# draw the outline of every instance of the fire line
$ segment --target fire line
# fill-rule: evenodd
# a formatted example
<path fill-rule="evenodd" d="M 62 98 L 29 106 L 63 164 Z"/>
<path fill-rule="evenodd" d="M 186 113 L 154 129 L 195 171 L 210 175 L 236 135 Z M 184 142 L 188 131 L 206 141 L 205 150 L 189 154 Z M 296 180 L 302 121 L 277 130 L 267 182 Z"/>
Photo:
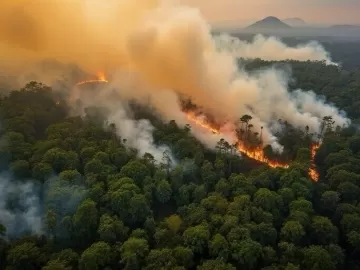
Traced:
<path fill-rule="evenodd" d="M 237 150 L 241 153 L 252 159 L 256 160 L 260 162 L 264 163 L 273 168 L 289 168 L 289 164 L 281 163 L 277 161 L 271 160 L 265 157 L 263 150 L 261 147 L 254 149 L 248 149 L 242 141 L 238 140 L 236 144 L 237 146 Z M 214 127 L 209 123 L 199 118 L 192 112 L 187 112 L 186 115 L 189 120 L 199 126 L 215 134 L 220 134 L 220 130 Z M 311 147 L 311 166 L 308 171 L 308 175 L 313 181 L 317 182 L 319 178 L 319 174 L 316 169 L 315 163 L 314 162 L 314 158 L 318 149 L 319 149 L 320 145 L 319 143 L 314 143 Z"/>
<path fill-rule="evenodd" d="M 236 144 L 237 146 L 237 150 L 250 158 L 266 164 L 271 167 L 275 168 L 279 167 L 282 168 L 288 168 L 289 166 L 288 164 L 284 164 L 277 161 L 273 161 L 266 158 L 263 152 L 263 148 L 250 149 L 245 146 L 243 142 L 239 140 Z M 220 131 L 205 121 L 201 119 L 196 117 L 193 113 L 189 112 L 185 114 L 189 120 L 202 127 L 203 128 L 208 130 L 215 134 L 220 134 Z"/>
<path fill-rule="evenodd" d="M 108 81 L 106 79 L 104 72 L 98 72 L 97 77 L 97 79 L 81 81 L 76 84 L 76 86 L 77 86 L 90 83 L 108 83 Z"/>

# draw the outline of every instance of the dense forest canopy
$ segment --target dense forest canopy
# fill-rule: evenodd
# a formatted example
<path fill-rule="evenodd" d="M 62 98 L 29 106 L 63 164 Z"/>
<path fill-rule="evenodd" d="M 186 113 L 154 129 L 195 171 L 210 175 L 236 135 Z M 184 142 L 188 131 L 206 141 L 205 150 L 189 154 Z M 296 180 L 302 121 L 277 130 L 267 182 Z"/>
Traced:
<path fill-rule="evenodd" d="M 328 129 L 314 160 L 320 175 L 319 182 L 312 181 L 308 174 L 311 157 L 306 130 L 296 129 L 289 125 L 279 134 L 288 160 L 292 161 L 289 168 L 271 168 L 244 156 L 240 157 L 225 147 L 221 140 L 215 150 L 207 149 L 191 134 L 191 126 L 179 127 L 175 121 L 164 123 L 149 109 L 135 104 L 130 105 L 136 119 L 149 119 L 154 126 L 153 137 L 156 145 L 167 145 L 178 162 L 173 164 L 166 150 L 160 163 L 149 153 L 139 156 L 137 151 L 115 133 L 116 126 L 108 122 L 99 108 L 88 108 L 84 117 L 70 116 L 67 102 L 58 100 L 50 87 L 33 81 L 22 88 L 0 98 L 1 127 L 0 162 L 2 171 L 0 175 L 0 209 L 2 218 L 0 228 L 0 269 L 215 269 L 359 269 L 360 233 L 360 139 L 356 125 L 343 129 Z M 242 63 L 248 71 L 275 64 L 284 67 L 291 66 L 294 79 L 290 87 L 315 91 L 345 110 L 353 120 L 360 118 L 358 111 L 360 72 L 348 71 L 319 62 L 305 62 L 287 61 L 277 63 L 255 60 Z"/>
<path fill-rule="evenodd" d="M 231 270 L 238 269 L 329 270 L 360 269 L 360 155 L 359 110 L 360 72 L 359 49 L 355 42 L 313 42 L 300 38 L 282 40 L 258 35 L 251 43 L 228 35 L 212 36 L 211 27 L 198 9 L 165 0 L 75 1 L 46 0 L 42 1 L 0 1 L 0 270 L 77 270 L 123 269 L 132 270 Z"/>

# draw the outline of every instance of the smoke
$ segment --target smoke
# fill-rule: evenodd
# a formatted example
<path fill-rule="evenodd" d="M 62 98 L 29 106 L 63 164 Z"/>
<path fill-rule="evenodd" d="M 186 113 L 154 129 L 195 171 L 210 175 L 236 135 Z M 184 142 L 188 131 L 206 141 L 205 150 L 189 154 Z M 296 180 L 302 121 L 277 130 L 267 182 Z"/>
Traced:
<path fill-rule="evenodd" d="M 48 209 L 54 210 L 60 219 L 66 215 L 73 215 L 81 201 L 85 198 L 86 190 L 83 186 L 71 184 L 55 176 L 50 178 L 42 186 L 34 180 L 21 181 L 14 178 L 9 172 L 0 172 L 0 223 L 6 227 L 6 231 L 7 237 L 14 238 L 18 237 L 26 233 L 30 233 L 39 235 L 46 234 L 46 228 L 44 212 Z"/>
<path fill-rule="evenodd" d="M 120 89 L 118 87 L 114 88 L 110 85 L 104 85 L 100 87 L 101 91 L 96 87 L 92 89 L 86 86 L 80 87 L 74 87 L 72 99 L 81 101 L 81 104 L 75 113 L 85 113 L 87 108 L 103 108 L 104 116 L 107 120 L 107 124 L 115 124 L 117 135 L 122 139 L 126 139 L 126 145 L 130 147 L 138 150 L 138 155 L 142 156 L 146 153 L 152 154 L 157 162 L 161 161 L 165 151 L 171 152 L 167 146 L 160 145 L 160 146 L 155 145 L 153 139 L 153 135 L 154 128 L 149 120 L 143 119 L 137 120 L 132 116 L 132 112 L 128 105 L 125 101 L 130 97 L 125 87 Z M 171 157 L 173 163 L 175 163 L 175 159 Z M 124 96 L 120 97 L 120 92 Z"/>
<path fill-rule="evenodd" d="M 120 106 L 110 114 L 109 118 L 108 118 L 110 122 L 115 124 L 117 128 L 117 132 L 120 137 L 126 140 L 126 144 L 133 148 L 138 149 L 139 153 L 138 154 L 142 157 L 145 153 L 149 153 L 153 155 L 156 161 L 161 161 L 165 151 L 170 151 L 168 147 L 164 146 L 156 146 L 153 141 L 152 133 L 154 128 L 149 121 L 144 119 L 138 120 L 134 120 L 129 117 L 124 109 Z M 171 158 L 174 164 L 174 159 L 172 156 Z"/>
<path fill-rule="evenodd" d="M 7 229 L 7 235 L 13 237 L 28 232 L 39 234 L 43 233 L 42 210 L 39 198 L 40 190 L 35 183 L 29 181 L 25 182 L 21 182 L 15 179 L 8 173 L 0 173 L 0 223 L 4 225 Z"/>
<path fill-rule="evenodd" d="M 314 41 L 305 44 L 301 44 L 295 47 L 289 47 L 276 37 L 269 37 L 267 38 L 262 35 L 256 35 L 252 41 L 253 42 L 247 42 L 231 36 L 227 34 L 222 34 L 214 37 L 218 50 L 221 52 L 226 52 L 232 55 L 233 57 L 249 59 L 259 58 L 264 60 L 275 61 L 288 60 L 309 61 L 325 61 L 326 64 L 337 65 L 332 62 L 329 54 L 318 42 Z"/>
<path fill-rule="evenodd" d="M 197 9 L 155 0 L 130 1 L 106 1 L 94 0 L 62 1 L 50 0 L 26 2 L 21 5 L 12 1 L 3 1 L 0 5 L 0 55 L 8 65 L 18 69 L 20 63 L 51 58 L 63 62 L 74 62 L 87 71 L 95 73 L 101 69 L 108 74 L 115 70 L 110 86 L 116 91 L 118 96 L 124 99 L 135 99 L 145 104 L 150 104 L 160 112 L 164 119 L 175 119 L 181 124 L 188 123 L 178 104 L 178 94 L 189 97 L 218 120 L 232 122 L 237 121 L 244 113 L 253 116 L 251 122 L 256 130 L 263 126 L 263 140 L 277 149 L 281 149 L 274 135 L 274 121 L 280 118 L 296 126 L 303 127 L 309 125 L 313 132 L 319 132 L 322 117 L 330 113 L 339 125 L 347 125 L 350 121 L 334 107 L 326 104 L 311 93 L 303 93 L 299 90 L 291 95 L 288 91 L 288 75 L 274 69 L 264 70 L 252 76 L 237 68 L 237 57 L 260 57 L 266 59 L 282 60 L 289 58 L 301 60 L 323 60 L 331 64 L 331 59 L 321 46 L 315 43 L 311 43 L 293 48 L 289 48 L 275 38 L 266 39 L 258 35 L 252 43 L 239 42 L 225 36 L 220 37 L 220 44 L 226 48 L 219 50 L 219 37 L 215 42 L 210 32 L 210 28 Z M 149 134 L 151 129 L 148 124 L 131 122 L 120 108 L 117 112 L 116 107 L 111 110 L 112 120 L 122 119 L 118 124 L 119 134 L 129 136 L 139 133 L 140 145 L 136 139 L 131 144 L 154 150 Z M 101 103 L 113 108 L 113 101 L 99 95 L 92 97 L 92 103 Z M 206 141 L 203 135 L 195 132 L 196 136 Z M 20 29 L 26 26 L 26 35 Z M 226 136 L 232 137 L 234 132 L 229 132 Z M 14 12 L 21 15 L 13 16 Z"/>
<path fill-rule="evenodd" d="M 61 218 L 65 216 L 69 216 L 73 215 L 76 211 L 78 206 L 85 198 L 86 194 L 86 190 L 84 186 L 80 183 L 68 182 L 60 177 L 54 177 L 49 178 L 44 184 L 44 201 L 46 205 L 46 210 L 52 210 Z"/>

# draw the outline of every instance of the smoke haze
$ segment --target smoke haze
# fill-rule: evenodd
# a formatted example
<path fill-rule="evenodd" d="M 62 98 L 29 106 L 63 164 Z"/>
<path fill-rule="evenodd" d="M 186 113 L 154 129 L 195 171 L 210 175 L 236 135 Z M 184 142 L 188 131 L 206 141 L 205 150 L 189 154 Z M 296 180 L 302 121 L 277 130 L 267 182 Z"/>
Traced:
<path fill-rule="evenodd" d="M 319 43 L 315 41 L 293 47 L 289 47 L 285 44 L 275 37 L 271 37 L 267 38 L 262 35 L 257 35 L 254 37 L 252 42 L 247 42 L 223 33 L 222 35 L 215 37 L 215 41 L 220 51 L 224 51 L 229 53 L 234 57 L 249 59 L 258 58 L 270 61 L 292 60 L 305 61 L 309 60 L 316 61 L 324 61 L 328 64 L 334 64 L 329 55 Z"/>
<path fill-rule="evenodd" d="M 39 234 L 43 233 L 42 208 L 39 199 L 39 189 L 32 182 L 18 182 L 7 173 L 0 173 L 0 223 L 4 225 L 7 229 L 7 236 L 16 236 L 23 233 L 28 232 Z"/>
<path fill-rule="evenodd" d="M 74 62 L 88 72 L 95 73 L 100 70 L 109 71 L 117 70 L 110 85 L 117 89 L 120 96 L 128 98 L 134 98 L 141 102 L 149 103 L 159 111 L 165 119 L 175 119 L 181 124 L 185 124 L 186 120 L 178 105 L 176 93 L 190 97 L 192 101 L 220 120 L 237 121 L 241 115 L 250 113 L 255 130 L 263 126 L 263 140 L 276 148 L 280 148 L 272 131 L 272 122 L 280 118 L 296 126 L 309 125 L 312 132 L 318 132 L 322 118 L 330 112 L 340 126 L 347 125 L 350 121 L 335 108 L 320 101 L 312 94 L 299 91 L 290 95 L 287 90 L 288 77 L 282 72 L 270 69 L 251 76 L 237 67 L 236 58 L 240 56 L 247 58 L 259 57 L 271 60 L 291 59 L 304 60 L 323 60 L 331 64 L 331 59 L 320 45 L 312 43 L 295 48 L 289 48 L 274 38 L 257 37 L 253 43 L 237 42 L 234 49 L 233 39 L 222 37 L 223 48 L 219 50 L 219 42 L 214 41 L 208 24 L 197 9 L 155 0 L 131 1 L 61 1 L 50 0 L 45 2 L 28 2 L 22 6 L 17 2 L 5 1 L 0 4 L 0 55 L 13 70 L 17 70 L 24 63 L 49 58 L 64 62 Z M 130 129 L 149 133 L 150 127 L 146 124 L 131 124 L 125 121 Z M 123 119 L 124 113 L 113 110 L 113 118 Z M 92 102 L 99 102 L 101 97 L 97 96 Z M 128 131 L 127 136 L 135 133 Z M 150 139 L 147 134 L 143 138 Z M 13 16 L 14 12 L 20 16 Z"/>

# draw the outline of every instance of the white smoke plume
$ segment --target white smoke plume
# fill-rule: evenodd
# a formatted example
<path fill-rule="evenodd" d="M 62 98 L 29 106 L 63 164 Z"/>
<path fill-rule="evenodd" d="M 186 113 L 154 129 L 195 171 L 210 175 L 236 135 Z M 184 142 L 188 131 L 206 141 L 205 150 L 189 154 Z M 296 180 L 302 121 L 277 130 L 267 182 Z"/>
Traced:
<path fill-rule="evenodd" d="M 112 123 L 115 124 L 117 135 L 122 139 L 126 139 L 126 145 L 138 150 L 138 155 L 142 156 L 146 153 L 152 154 L 158 163 L 162 160 L 164 151 L 170 152 L 169 148 L 165 146 L 155 146 L 152 135 L 154 128 L 149 120 L 143 119 L 137 120 L 132 117 L 131 112 L 127 105 L 124 101 L 124 97 L 119 96 L 119 93 L 126 94 L 125 88 L 112 88 L 111 86 L 104 85 L 101 89 L 101 91 L 92 90 L 84 88 L 74 87 L 72 100 L 81 100 L 80 113 L 85 113 L 85 108 L 94 107 L 105 108 L 108 124 Z M 175 163 L 175 159 L 171 157 L 173 163 Z M 85 92 L 89 90 L 89 94 Z M 124 92 L 120 91 L 123 89 Z"/>
<path fill-rule="evenodd" d="M 219 51 L 228 53 L 237 58 L 253 59 L 258 58 L 270 61 L 292 60 L 305 61 L 323 61 L 327 64 L 332 65 L 336 65 L 336 63 L 332 62 L 330 55 L 323 47 L 323 46 L 316 41 L 309 42 L 306 44 L 301 44 L 294 47 L 289 47 L 276 37 L 265 37 L 259 34 L 255 36 L 251 42 L 244 41 L 238 38 L 226 34 L 222 34 L 214 37 L 214 39 Z"/>
<path fill-rule="evenodd" d="M 145 119 L 138 120 L 130 119 L 125 110 L 120 106 L 110 114 L 109 119 L 110 122 L 115 124 L 117 128 L 117 132 L 121 138 L 126 139 L 126 144 L 138 150 L 141 157 L 146 153 L 152 154 L 157 162 L 161 161 L 163 157 L 163 153 L 166 151 L 170 152 L 169 148 L 165 146 L 156 146 L 153 141 L 152 133 L 154 128 L 149 121 Z M 172 158 L 173 163 L 175 158 Z"/>
<path fill-rule="evenodd" d="M 300 60 L 322 60 L 331 63 L 329 56 L 319 44 L 312 43 L 294 48 L 289 48 L 275 38 L 265 39 L 259 36 L 250 44 L 240 44 L 241 50 L 237 53 L 218 50 L 218 45 L 211 35 L 211 28 L 203 18 L 198 9 L 172 4 L 165 1 L 150 0 L 136 1 L 129 0 L 117 1 L 70 1 L 62 2 L 50 0 L 45 3 L 39 1 L 24 9 L 8 1 L 0 5 L 1 17 L 4 23 L 0 23 L 0 56 L 4 56 L 4 63 L 10 57 L 12 65 L 28 60 L 51 58 L 64 62 L 68 61 L 75 62 L 89 72 L 117 70 L 119 78 L 113 80 L 111 86 L 117 89 L 120 96 L 135 99 L 146 104 L 150 102 L 166 119 L 170 117 L 183 125 L 187 122 L 177 103 L 176 93 L 190 97 L 192 101 L 219 120 L 237 121 L 242 115 L 247 114 L 253 116 L 252 123 L 257 130 L 263 125 L 263 140 L 276 148 L 280 149 L 272 130 L 272 122 L 280 118 L 296 126 L 309 125 L 313 132 L 318 132 L 322 118 L 330 113 L 340 126 L 349 124 L 349 120 L 333 106 L 327 105 L 311 94 L 288 94 L 288 78 L 283 73 L 273 69 L 262 71 L 257 75 L 249 75 L 237 67 L 237 57 L 256 57 L 279 60 L 290 58 Z M 29 30 L 25 36 L 15 29 L 17 25 L 27 25 Z M 137 124 L 127 125 L 132 128 L 139 129 Z M 19 9 L 18 16 L 11 15 Z M 141 125 L 140 132 L 146 130 Z M 311 101 L 311 105 L 304 103 Z"/>
<path fill-rule="evenodd" d="M 31 182 L 20 182 L 12 178 L 10 174 L 6 173 L 0 173 L 0 223 L 6 227 L 8 236 L 14 237 L 26 232 L 30 232 L 38 234 L 43 233 L 43 224 L 41 206 L 39 199 L 39 189 Z"/>

